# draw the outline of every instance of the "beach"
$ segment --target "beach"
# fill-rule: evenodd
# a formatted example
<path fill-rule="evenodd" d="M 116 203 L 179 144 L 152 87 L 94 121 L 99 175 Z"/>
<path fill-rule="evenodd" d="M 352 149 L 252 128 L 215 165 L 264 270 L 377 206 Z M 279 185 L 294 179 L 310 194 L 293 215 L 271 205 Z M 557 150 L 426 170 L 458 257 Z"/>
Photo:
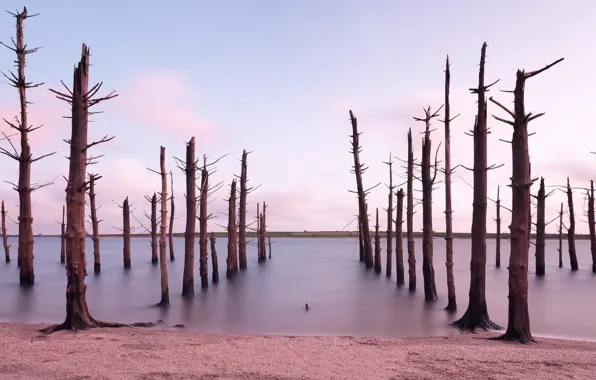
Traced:
<path fill-rule="evenodd" d="M 0 360 L 0 378 L 9 380 L 56 379 L 258 379 L 532 379 L 596 379 L 596 343 L 540 338 L 537 344 L 524 345 L 486 340 L 491 334 L 463 334 L 451 337 L 405 339 L 389 338 L 260 336 L 211 334 L 174 329 L 138 328 L 105 328 L 74 332 L 64 331 L 45 336 L 37 331 L 46 325 L 0 323 L 0 336 L 2 356 Z"/>

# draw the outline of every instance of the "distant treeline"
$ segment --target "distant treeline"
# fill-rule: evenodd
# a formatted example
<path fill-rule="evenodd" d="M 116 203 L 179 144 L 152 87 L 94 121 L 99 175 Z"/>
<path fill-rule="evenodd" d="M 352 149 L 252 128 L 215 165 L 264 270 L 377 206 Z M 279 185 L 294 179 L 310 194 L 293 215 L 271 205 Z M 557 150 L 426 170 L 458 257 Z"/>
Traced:
<path fill-rule="evenodd" d="M 304 231 L 300 232 L 268 231 L 267 234 L 273 238 L 358 238 L 358 231 Z M 454 232 L 453 237 L 457 239 L 467 239 L 471 238 L 471 233 Z M 589 234 L 575 234 L 576 240 L 589 240 Z M 227 237 L 227 232 L 224 231 L 220 232 L 214 232 L 215 238 L 223 238 Z M 121 237 L 123 234 L 101 234 L 100 237 Z M 435 238 L 445 238 L 445 232 L 434 232 Z M 546 234 L 546 239 L 558 239 L 558 234 Z M 145 237 L 149 239 L 150 235 L 146 234 L 131 234 L 131 237 Z M 40 234 L 35 237 L 58 237 L 61 235 L 47 234 L 48 235 Z M 496 239 L 496 233 L 487 233 L 487 239 Z M 414 232 L 414 238 L 422 238 L 422 232 Z M 256 237 L 256 232 L 247 232 L 247 237 Z M 509 239 L 509 233 L 501 233 L 502 239 Z M 184 233 L 174 233 L 174 237 L 184 237 Z M 11 237 L 17 237 L 17 235 L 7 235 Z M 536 238 L 533 233 L 530 238 Z M 195 235 L 198 237 L 198 233 Z"/>

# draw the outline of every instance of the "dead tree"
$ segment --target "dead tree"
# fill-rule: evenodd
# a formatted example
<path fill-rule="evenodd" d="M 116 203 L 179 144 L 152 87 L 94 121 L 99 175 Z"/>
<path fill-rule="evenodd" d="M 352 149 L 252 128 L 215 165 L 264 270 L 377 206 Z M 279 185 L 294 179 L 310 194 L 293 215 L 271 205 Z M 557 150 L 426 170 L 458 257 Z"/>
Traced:
<path fill-rule="evenodd" d="M 178 166 L 185 174 L 186 182 L 186 217 L 184 259 L 182 294 L 183 297 L 188 298 L 194 297 L 194 259 L 196 226 L 196 206 L 197 202 L 196 197 L 196 175 L 198 162 L 195 153 L 195 137 L 192 137 L 186 145 L 186 154 L 185 161 L 175 158 Z"/>
<path fill-rule="evenodd" d="M 452 198 L 451 193 L 451 174 L 456 170 L 451 167 L 450 148 L 450 123 L 460 115 L 451 118 L 450 110 L 450 69 L 449 58 L 447 55 L 446 62 L 445 75 L 444 98 L 445 105 L 444 116 L 444 153 L 445 197 L 445 213 L 446 231 L 445 235 L 446 247 L 446 264 L 448 299 L 448 303 L 445 310 L 452 312 L 457 311 L 457 306 L 455 290 L 455 282 L 453 268 L 454 264 L 453 257 L 453 229 L 452 225 L 453 221 Z"/>
<path fill-rule="evenodd" d="M 544 178 L 541 176 L 540 183 L 540 187 L 538 193 L 535 197 L 537 201 L 536 235 L 535 268 L 537 276 L 545 276 L 545 267 L 546 225 L 546 199 L 552 194 L 554 190 L 547 194 L 545 189 Z"/>
<path fill-rule="evenodd" d="M 271 241 L 270 236 L 267 237 L 268 241 L 269 255 L 269 259 L 273 258 L 272 257 L 272 245 Z"/>
<path fill-rule="evenodd" d="M 386 277 L 391 279 L 392 267 L 392 254 L 393 232 L 393 190 L 394 188 L 393 183 L 393 179 L 391 153 L 387 162 L 383 162 L 389 167 L 389 186 L 387 215 L 386 250 Z"/>
<path fill-rule="evenodd" d="M 563 267 L 562 251 L 563 243 L 563 213 L 564 215 L 563 208 L 563 202 L 561 202 L 559 215 L 558 236 L 558 254 L 559 268 Z"/>
<path fill-rule="evenodd" d="M 62 211 L 61 232 L 61 244 L 60 257 L 60 261 L 63 265 L 64 264 L 66 260 L 66 232 L 65 211 L 65 205 L 63 205 Z"/>
<path fill-rule="evenodd" d="M 496 216 L 495 220 L 496 224 L 496 247 L 495 264 L 496 268 L 500 268 L 501 256 L 501 215 L 500 192 L 500 187 L 498 186 L 497 192 L 497 196 L 495 204 L 496 204 Z"/>
<path fill-rule="evenodd" d="M 210 239 L 211 256 L 212 260 L 212 283 L 216 285 L 219 281 L 218 262 L 216 248 L 216 241 L 215 236 L 213 232 L 211 232 Z"/>
<path fill-rule="evenodd" d="M 57 152 L 50 153 L 34 158 L 32 155 L 27 134 L 42 127 L 29 125 L 27 107 L 30 103 L 27 99 L 26 90 L 43 85 L 43 83 L 36 83 L 28 82 L 25 78 L 26 56 L 37 51 L 39 48 L 28 49 L 24 41 L 23 24 L 25 19 L 37 16 L 28 14 L 25 6 L 22 12 L 8 13 L 16 18 L 16 41 L 12 39 L 14 47 L 1 43 L 16 54 L 17 75 L 12 72 L 2 74 L 8 81 L 11 86 L 18 89 L 20 102 L 20 115 L 13 121 L 4 120 L 9 126 L 20 134 L 20 153 L 4 133 L 4 136 L 10 142 L 11 150 L 0 148 L 0 153 L 17 161 L 19 165 L 19 175 L 18 184 L 8 182 L 19 195 L 19 210 L 18 223 L 19 227 L 18 238 L 19 242 L 17 256 L 20 269 L 20 286 L 30 286 L 34 285 L 33 248 L 33 223 L 31 197 L 31 193 L 43 187 L 53 184 L 53 181 L 43 184 L 31 184 L 31 164 Z"/>
<path fill-rule="evenodd" d="M 123 214 L 123 263 L 124 269 L 131 269 L 131 252 L 130 248 L 131 230 L 130 217 L 131 213 L 130 208 L 128 197 L 126 197 L 121 207 Z"/>
<path fill-rule="evenodd" d="M 592 179 L 590 182 L 590 188 L 588 192 L 588 219 L 590 242 L 590 247 L 593 265 L 592 266 L 592 272 L 596 274 L 596 225 L 595 214 L 594 184 Z"/>
<path fill-rule="evenodd" d="M 379 222 L 379 217 L 378 208 L 376 208 L 376 215 L 375 234 L 374 238 L 375 240 L 375 244 L 374 248 L 375 252 L 374 257 L 374 269 L 375 273 L 380 274 L 382 270 L 381 263 L 381 249 L 380 245 Z"/>
<path fill-rule="evenodd" d="M 3 245 L 5 253 L 5 262 L 8 263 L 11 261 L 10 256 L 10 246 L 8 243 L 7 233 L 6 226 L 6 220 L 7 212 L 5 208 L 4 201 L 3 199 L 1 202 L 1 224 Z M 64 216 L 64 212 L 63 210 L 63 214 Z"/>
<path fill-rule="evenodd" d="M 360 215 L 357 216 L 358 224 L 359 244 L 359 258 L 360 262 L 365 262 L 364 243 L 363 237 L 361 217 Z"/>
<path fill-rule="evenodd" d="M 236 210 L 236 181 L 232 180 L 229 199 L 228 200 L 228 223 L 227 227 L 228 245 L 228 254 L 226 262 L 227 266 L 226 273 L 226 277 L 229 278 L 233 276 L 237 273 L 238 267 L 237 235 Z"/>
<path fill-rule="evenodd" d="M 247 269 L 247 263 L 246 248 L 247 246 L 246 233 L 247 225 L 246 221 L 247 197 L 248 193 L 254 190 L 256 188 L 246 186 L 248 182 L 247 173 L 247 156 L 252 152 L 243 151 L 241 161 L 241 174 L 239 178 L 240 182 L 239 204 L 238 209 L 238 234 L 239 240 L 238 244 L 239 264 L 240 269 Z"/>
<path fill-rule="evenodd" d="M 422 189 L 423 223 L 423 279 L 424 285 L 425 301 L 430 302 L 438 300 L 436 289 L 433 260 L 433 241 L 432 204 L 432 194 L 438 169 L 438 164 L 437 157 L 440 143 L 435 156 L 435 161 L 434 166 L 431 162 L 431 148 L 430 131 L 431 120 L 439 115 L 438 112 L 444 107 L 442 106 L 432 114 L 430 105 L 425 111 L 425 118 L 414 118 L 414 120 L 424 122 L 425 124 L 425 130 L 422 145 L 421 175 Z M 435 170 L 431 174 L 431 167 Z"/>
<path fill-rule="evenodd" d="M 257 249 L 258 263 L 260 263 L 264 260 L 262 260 L 261 249 L 261 238 L 260 240 L 261 232 L 261 221 L 260 206 L 258 202 L 257 205 L 257 211 L 256 215 L 257 219 L 256 221 L 257 225 L 256 230 Z"/>
<path fill-rule="evenodd" d="M 169 249 L 170 261 L 174 261 L 175 259 L 174 243 L 173 234 L 173 230 L 175 211 L 175 202 L 173 186 L 173 174 L 170 170 L 171 187 L 170 206 L 170 221 L 168 235 Z"/>
<path fill-rule="evenodd" d="M 93 250 L 94 260 L 94 273 L 98 275 L 101 271 L 100 242 L 99 239 L 99 223 L 102 221 L 97 219 L 97 211 L 95 185 L 96 181 L 102 178 L 102 176 L 95 174 L 89 173 L 89 189 L 88 193 L 90 202 L 90 208 L 92 231 Z"/>
<path fill-rule="evenodd" d="M 87 156 L 90 147 L 112 140 L 107 136 L 98 141 L 88 143 L 87 131 L 90 108 L 98 103 L 118 96 L 113 92 L 101 98 L 92 98 L 100 89 L 101 83 L 93 86 L 90 90 L 88 84 L 89 62 L 89 49 L 83 43 L 81 60 L 75 68 L 72 90 L 67 88 L 65 94 L 51 89 L 57 98 L 65 101 L 71 105 L 71 116 L 72 130 L 71 137 L 67 142 L 70 146 L 68 183 L 66 189 L 66 205 L 67 217 L 66 240 L 66 272 L 67 276 L 66 299 L 66 317 L 64 322 L 58 325 L 47 328 L 41 331 L 48 333 L 66 329 L 75 330 L 96 327 L 119 327 L 125 325 L 98 321 L 90 315 L 86 300 L 85 269 L 86 265 L 85 252 L 85 195 L 88 184 L 86 180 L 86 165 L 96 162 L 97 157 Z"/>
<path fill-rule="evenodd" d="M 487 107 L 485 93 L 495 82 L 489 85 L 485 85 L 484 71 L 485 67 L 486 43 L 482 43 L 478 87 L 470 90 L 472 94 L 477 94 L 478 110 L 472 135 L 474 140 L 474 160 L 473 169 L 465 168 L 473 172 L 473 201 L 471 262 L 470 267 L 471 272 L 469 294 L 469 301 L 467 309 L 462 317 L 453 323 L 454 326 L 473 330 L 479 328 L 484 330 L 501 328 L 490 320 L 487 307 L 485 286 L 486 280 L 485 276 L 486 266 L 486 234 L 487 212 L 487 175 L 489 170 L 499 167 L 494 165 L 487 166 L 487 137 L 488 133 L 487 118 Z"/>
<path fill-rule="evenodd" d="M 362 176 L 367 169 L 360 161 L 360 155 L 361 149 L 359 141 L 360 133 L 358 131 L 357 119 L 351 110 L 349 112 L 352 129 L 352 134 L 350 135 L 352 142 L 351 152 L 353 155 L 354 163 L 352 170 L 356 178 L 357 192 L 349 191 L 357 194 L 359 207 L 359 214 L 361 218 L 362 229 L 364 245 L 365 261 L 366 268 L 369 269 L 373 267 L 373 253 L 372 240 L 368 216 L 366 210 L 366 196 L 371 189 L 364 189 Z M 373 188 L 377 186 L 376 184 Z"/>
<path fill-rule="evenodd" d="M 404 276 L 403 246 L 403 209 L 404 191 L 400 188 L 397 193 L 396 220 L 395 224 L 396 236 L 396 270 L 397 286 L 402 287 L 405 281 Z"/>
<path fill-rule="evenodd" d="M 530 238 L 530 231 L 528 231 L 528 219 L 530 204 L 530 188 L 534 180 L 530 176 L 530 162 L 528 146 L 528 123 L 544 114 L 542 113 L 534 115 L 525 112 L 525 101 L 524 96 L 526 80 L 544 71 L 563 60 L 562 58 L 539 70 L 527 72 L 519 69 L 516 74 L 516 83 L 514 91 L 514 111 L 509 110 L 508 108 L 491 98 L 490 100 L 512 117 L 513 121 L 502 119 L 494 116 L 497 120 L 513 126 L 512 147 L 512 174 L 511 178 L 512 196 L 512 218 L 510 228 L 510 241 L 511 245 L 509 265 L 508 324 L 506 332 L 497 339 L 503 340 L 515 340 L 522 343 L 526 343 L 534 340 L 530 330 L 530 321 L 528 307 L 528 242 Z"/>
<path fill-rule="evenodd" d="M 260 254 L 262 258 L 262 261 L 265 262 L 267 258 L 266 253 L 266 240 L 267 236 L 266 215 L 266 210 L 267 206 L 265 202 L 263 202 L 263 209 L 260 217 L 260 221 L 261 223 L 259 236 L 260 238 L 260 244 L 259 246 L 261 250 Z"/>
<path fill-rule="evenodd" d="M 170 307 L 169 294 L 169 287 L 167 265 L 167 258 L 166 249 L 167 245 L 166 241 L 167 237 L 167 201 L 168 197 L 167 178 L 168 172 L 166 171 L 165 160 L 165 147 L 161 146 L 160 149 L 160 172 L 149 168 L 147 170 L 159 175 L 161 180 L 161 190 L 159 198 L 160 202 L 160 216 L 159 253 L 160 272 L 161 284 L 161 295 L 160 300 L 155 306 L 166 308 Z M 156 198 L 156 194 L 154 193 L 152 201 Z M 151 203 L 153 208 L 155 203 Z"/>
<path fill-rule="evenodd" d="M 578 263 L 576 250 L 575 237 L 575 217 L 573 201 L 573 196 L 572 189 L 570 185 L 569 176 L 567 179 L 567 192 L 566 190 L 567 197 L 569 217 L 569 226 L 567 230 L 567 235 L 569 252 L 570 264 L 572 271 L 578 271 Z"/>
<path fill-rule="evenodd" d="M 408 259 L 409 291 L 413 293 L 416 289 L 416 263 L 413 224 L 414 206 L 413 188 L 414 168 L 414 158 L 411 128 L 409 128 L 407 136 L 408 147 L 407 170 L 407 194 L 406 217 L 407 241 Z"/>
<path fill-rule="evenodd" d="M 149 215 L 145 212 L 145 216 L 150 222 L 150 229 L 145 229 L 150 235 L 151 257 L 151 262 L 153 265 L 157 265 L 159 261 L 158 258 L 158 233 L 157 231 L 158 227 L 157 204 L 158 200 L 157 195 L 154 191 L 152 198 L 145 194 L 145 198 L 151 205 L 151 214 Z M 142 225 L 140 221 L 137 222 Z"/>

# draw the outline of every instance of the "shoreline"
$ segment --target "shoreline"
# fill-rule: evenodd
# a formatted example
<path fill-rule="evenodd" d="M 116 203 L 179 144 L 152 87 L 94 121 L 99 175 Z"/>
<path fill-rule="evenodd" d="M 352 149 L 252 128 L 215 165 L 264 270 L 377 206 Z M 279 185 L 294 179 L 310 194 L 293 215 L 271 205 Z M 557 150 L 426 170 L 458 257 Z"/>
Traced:
<path fill-rule="evenodd" d="M 19 323 L 0 323 L 0 336 L 5 352 L 0 369 L 2 379 L 218 379 L 482 379 L 517 379 L 521 378 L 546 379 L 569 377 L 581 379 L 596 378 L 596 343 L 546 338 L 538 338 L 539 343 L 526 345 L 486 340 L 495 333 L 467 334 L 429 338 L 301 337 L 216 334 L 161 328 L 101 328 L 75 332 L 65 331 L 45 336 L 37 330 L 48 325 Z"/>

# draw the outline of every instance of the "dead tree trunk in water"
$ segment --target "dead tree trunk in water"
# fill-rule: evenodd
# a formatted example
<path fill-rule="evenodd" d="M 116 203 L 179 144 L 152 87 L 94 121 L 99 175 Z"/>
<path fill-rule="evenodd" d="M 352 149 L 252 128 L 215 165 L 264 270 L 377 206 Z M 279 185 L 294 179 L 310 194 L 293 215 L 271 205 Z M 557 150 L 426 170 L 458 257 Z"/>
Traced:
<path fill-rule="evenodd" d="M 414 118 L 414 120 L 424 122 L 425 124 L 425 131 L 422 143 L 422 156 L 421 169 L 422 191 L 423 221 L 423 279 L 424 285 L 425 301 L 430 302 L 438 300 L 436 289 L 433 259 L 433 240 L 432 205 L 432 196 L 433 188 L 436 178 L 438 166 L 437 156 L 435 156 L 435 164 L 431 164 L 431 156 L 430 123 L 433 118 L 438 117 L 438 112 L 442 109 L 443 105 L 432 115 L 430 105 L 425 111 L 425 118 Z M 431 167 L 434 167 L 434 171 L 431 175 Z"/>
<path fill-rule="evenodd" d="M 559 268 L 562 268 L 563 266 L 562 252 L 563 242 L 563 204 L 561 201 L 559 216 L 558 237 L 558 246 L 559 264 Z"/>
<path fill-rule="evenodd" d="M 376 213 L 375 236 L 375 244 L 374 267 L 375 273 L 380 274 L 382 270 L 381 263 L 381 249 L 380 245 L 379 222 L 379 217 L 378 208 L 376 208 Z"/>
<path fill-rule="evenodd" d="M 5 262 L 8 263 L 11 261 L 10 256 L 10 246 L 8 243 L 7 233 L 6 226 L 6 218 L 7 212 L 4 203 L 4 199 L 1 202 L 1 224 L 3 245 L 5 254 Z M 64 206 L 63 209 L 63 220 L 62 225 L 64 225 Z M 63 247 L 63 243 L 61 252 L 64 252 Z M 60 261 L 63 262 L 65 261 Z"/>
<path fill-rule="evenodd" d="M 62 213 L 61 232 L 61 242 L 60 261 L 63 265 L 64 264 L 66 260 L 66 232 L 65 211 L 65 206 L 63 205 Z"/>
<path fill-rule="evenodd" d="M 578 263 L 576 250 L 575 237 L 575 217 L 573 201 L 573 197 L 572 190 L 570 185 L 569 176 L 567 179 L 567 197 L 569 213 L 569 225 L 567 233 L 569 253 L 571 271 L 578 271 Z"/>
<path fill-rule="evenodd" d="M 359 214 L 357 218 L 358 222 L 358 226 L 359 242 L 359 258 L 360 262 L 364 262 L 365 260 L 364 245 L 362 228 L 361 217 Z"/>
<path fill-rule="evenodd" d="M 200 255 L 199 262 L 200 266 L 199 268 L 201 280 L 201 289 L 207 289 L 209 285 L 208 272 L 207 236 L 207 222 L 208 218 L 207 209 L 208 204 L 207 200 L 209 192 L 209 173 L 206 162 L 206 157 L 204 157 L 204 163 L 201 172 L 201 181 L 199 205 L 199 243 Z"/>
<path fill-rule="evenodd" d="M 238 233 L 239 241 L 238 245 L 239 261 L 239 266 L 241 270 L 247 268 L 247 262 L 246 247 L 247 249 L 246 231 L 247 197 L 248 193 L 251 189 L 247 188 L 247 157 L 250 152 L 243 150 L 241 162 L 240 189 L 239 199 L 238 216 L 239 223 L 238 228 Z"/>
<path fill-rule="evenodd" d="M 414 159 L 412 137 L 410 128 L 407 135 L 408 147 L 407 170 L 407 194 L 406 217 L 407 241 L 408 259 L 409 291 L 413 293 L 416 289 L 416 263 L 413 224 L 414 207 L 413 188 L 413 181 Z"/>
<path fill-rule="evenodd" d="M 386 277 L 391 279 L 392 267 L 392 254 L 393 232 L 393 193 L 394 185 L 393 187 L 392 164 L 391 155 L 390 153 L 388 162 L 383 162 L 388 165 L 389 169 L 389 192 L 388 197 L 387 220 L 386 247 Z"/>
<path fill-rule="evenodd" d="M 444 128 L 444 154 L 445 160 L 444 164 L 445 182 L 445 210 L 446 232 L 445 236 L 446 246 L 446 264 L 448 299 L 448 303 L 445 310 L 452 312 L 457 310 L 457 306 L 455 290 L 455 282 L 453 268 L 454 264 L 453 257 L 453 230 L 452 228 L 453 218 L 451 188 L 451 175 L 453 171 L 451 166 L 450 151 L 450 122 L 458 116 L 451 118 L 450 109 L 450 100 L 449 96 L 450 88 L 450 72 L 449 57 L 447 56 L 446 60 L 444 98 L 445 103 Z"/>
<path fill-rule="evenodd" d="M 397 286 L 402 287 L 405 281 L 404 276 L 403 246 L 403 209 L 404 191 L 400 188 L 397 193 L 396 220 L 395 231 L 396 229 L 396 268 Z"/>
<path fill-rule="evenodd" d="M 367 269 L 373 268 L 373 255 L 372 240 L 368 217 L 366 209 L 366 196 L 370 189 L 366 190 L 364 189 L 362 177 L 366 169 L 360 161 L 360 157 L 359 154 L 361 150 L 359 139 L 360 134 L 358 131 L 357 119 L 351 110 L 349 112 L 352 129 L 352 135 L 349 136 L 352 138 L 352 144 L 351 153 L 353 154 L 354 164 L 353 169 L 356 179 L 357 189 L 356 193 L 358 198 L 359 208 L 359 214 L 361 218 L 363 239 L 364 243 L 365 264 Z"/>
<path fill-rule="evenodd" d="M 590 247 L 593 265 L 592 266 L 592 272 L 596 274 L 596 230 L 595 209 L 594 188 L 594 184 L 592 179 L 590 182 L 590 189 L 588 193 L 588 218 L 590 241 Z"/>
<path fill-rule="evenodd" d="M 122 206 L 123 214 L 123 263 L 124 269 L 131 269 L 130 237 L 131 238 L 130 213 L 130 205 L 127 196 L 124 201 Z"/>
<path fill-rule="evenodd" d="M 212 262 L 212 283 L 216 285 L 219 281 L 218 262 L 216 248 L 216 240 L 213 232 L 211 232 L 210 239 L 210 243 Z"/>
<path fill-rule="evenodd" d="M 545 189 L 544 178 L 541 176 L 540 183 L 540 188 L 536 197 L 537 201 L 537 209 L 536 232 L 536 239 L 535 246 L 536 244 L 535 259 L 535 270 L 537 276 L 545 276 L 545 229 L 546 225 L 545 214 L 545 209 L 546 193 Z"/>
<path fill-rule="evenodd" d="M 531 245 L 532 222 L 532 196 L 530 191 L 530 196 L 528 214 L 528 247 L 532 246 Z M 531 169 L 531 163 L 529 163 L 529 178 L 532 178 Z"/>
<path fill-rule="evenodd" d="M 186 216 L 185 239 L 185 247 L 183 277 L 182 296 L 186 298 L 190 298 L 194 297 L 194 267 L 196 224 L 196 180 L 197 162 L 195 154 L 195 137 L 192 137 L 186 145 L 186 155 L 184 164 L 179 160 L 177 160 L 179 167 L 184 171 L 186 180 Z"/>
<path fill-rule="evenodd" d="M 268 241 L 269 255 L 269 259 L 273 258 L 272 257 L 272 246 L 270 236 L 267 237 Z"/>
<path fill-rule="evenodd" d="M 0 147 L 0 153 L 12 158 L 19 163 L 19 171 L 18 184 L 10 183 L 19 194 L 18 239 L 18 251 L 17 255 L 20 272 L 19 277 L 21 286 L 30 286 L 34 285 L 33 248 L 33 223 L 31 197 L 32 192 L 50 184 L 54 182 L 39 185 L 31 184 L 31 164 L 45 157 L 53 155 L 56 151 L 33 159 L 28 139 L 28 133 L 40 128 L 42 126 L 33 126 L 29 124 L 28 119 L 27 105 L 31 103 L 26 98 L 26 90 L 42 85 L 43 83 L 35 84 L 25 79 L 26 56 L 37 51 L 39 48 L 28 49 L 24 42 L 23 23 L 26 18 L 35 16 L 28 16 L 26 6 L 22 12 L 9 13 L 16 18 L 16 42 L 13 38 L 14 48 L 4 45 L 16 54 L 17 75 L 9 71 L 9 75 L 4 75 L 11 86 L 18 89 L 20 102 L 20 114 L 14 122 L 4 121 L 12 128 L 20 133 L 20 154 L 13 146 L 12 152 Z"/>
<path fill-rule="evenodd" d="M 496 268 L 500 268 L 501 256 L 501 218 L 500 214 L 501 210 L 500 197 L 500 189 L 499 185 L 497 190 L 496 209 L 496 220 L 495 218 L 496 226 L 496 249 L 495 264 Z"/>
<path fill-rule="evenodd" d="M 461 318 L 453 323 L 454 326 L 473 330 L 478 328 L 486 330 L 500 327 L 490 320 L 487 307 L 485 286 L 486 256 L 487 191 L 487 176 L 488 170 L 496 166 L 487 167 L 487 138 L 488 130 L 486 113 L 487 107 L 485 93 L 491 85 L 485 85 L 484 71 L 485 67 L 486 43 L 482 43 L 478 87 L 470 91 L 477 95 L 478 109 L 473 133 L 474 145 L 474 159 L 473 170 L 473 187 L 474 191 L 473 200 L 472 239 L 470 273 L 471 271 L 469 294 L 469 301 L 467 310 Z"/>
<path fill-rule="evenodd" d="M 261 248 L 261 237 L 260 239 L 261 233 L 261 222 L 260 205 L 261 204 L 257 203 L 257 221 L 256 233 L 257 247 L 258 263 L 262 263 Z"/>
<path fill-rule="evenodd" d="M 155 192 L 152 197 L 146 195 L 145 199 L 149 201 L 151 205 L 151 215 L 147 217 L 150 219 L 150 235 L 151 257 L 151 263 L 156 266 L 158 262 L 158 235 L 157 230 L 158 226 L 157 215 L 157 196 Z"/>
<path fill-rule="evenodd" d="M 96 174 L 89 174 L 89 189 L 90 209 L 92 229 L 93 252 L 94 258 L 94 273 L 98 275 L 101 271 L 100 242 L 99 239 L 99 225 L 100 221 L 97 217 L 96 195 L 95 188 L 95 182 L 103 177 Z"/>
<path fill-rule="evenodd" d="M 173 229 L 175 210 L 175 203 L 173 185 L 173 174 L 170 170 L 171 187 L 170 206 L 170 221 L 168 235 L 169 247 L 170 261 L 174 261 L 175 259 L 174 243 L 173 234 Z"/>
<path fill-rule="evenodd" d="M 564 59 L 561 59 L 537 71 L 525 72 L 519 69 L 516 74 L 516 83 L 514 91 L 514 112 L 491 98 L 491 101 L 507 112 L 512 117 L 513 121 L 497 119 L 513 126 L 512 149 L 512 174 L 511 178 L 512 196 L 512 218 L 510 228 L 511 235 L 510 240 L 511 244 L 509 265 L 508 324 L 505 334 L 497 338 L 504 340 L 516 340 L 522 343 L 526 343 L 534 340 L 530 330 L 530 321 L 528 307 L 528 242 L 530 238 L 528 228 L 528 219 L 530 204 L 530 188 L 533 182 L 530 176 L 530 162 L 528 146 L 528 123 L 544 114 L 526 114 L 524 96 L 526 80 L 546 70 Z"/>
<path fill-rule="evenodd" d="M 263 202 L 263 211 L 260 218 L 261 225 L 260 230 L 260 245 L 262 260 L 264 262 L 266 262 L 267 258 L 266 253 L 266 240 L 267 236 L 266 215 L 266 208 L 267 206 L 265 202 Z"/>
<path fill-rule="evenodd" d="M 234 179 L 231 184 L 230 196 L 228 200 L 228 224 L 227 228 L 228 242 L 228 254 L 226 264 L 227 264 L 226 277 L 229 278 L 235 275 L 238 269 L 237 266 L 237 241 L 236 218 L 236 182 Z"/>

